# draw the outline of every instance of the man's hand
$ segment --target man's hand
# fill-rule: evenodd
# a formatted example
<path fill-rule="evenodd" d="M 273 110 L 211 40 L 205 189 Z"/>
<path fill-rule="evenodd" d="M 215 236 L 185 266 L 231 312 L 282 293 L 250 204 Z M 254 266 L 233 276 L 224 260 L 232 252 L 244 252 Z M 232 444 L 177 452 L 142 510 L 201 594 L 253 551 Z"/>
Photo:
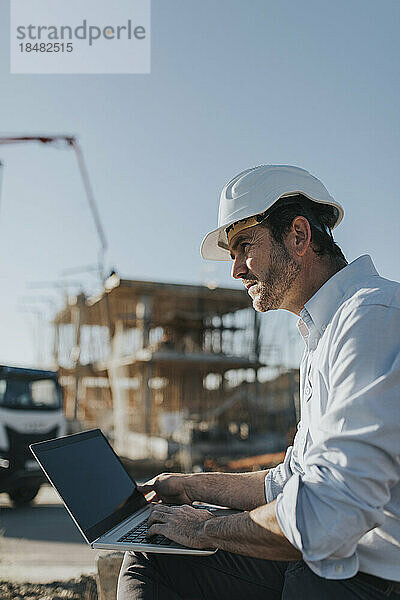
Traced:
<path fill-rule="evenodd" d="M 210 519 L 214 518 L 213 514 L 207 510 L 197 509 L 187 505 L 180 507 L 170 507 L 160 504 L 156 504 L 153 508 L 148 521 L 149 528 L 147 534 L 150 543 L 153 535 L 160 534 L 180 544 L 197 549 L 210 548 L 210 542 L 204 531 L 204 523 Z"/>
<path fill-rule="evenodd" d="M 146 495 L 152 493 L 153 497 L 147 499 L 157 502 L 162 501 L 169 504 L 192 504 L 194 500 L 241 510 L 249 510 L 265 504 L 265 477 L 267 470 L 247 473 L 206 473 L 186 474 L 166 473 L 159 475 L 142 486 L 138 486 L 139 491 Z"/>
<path fill-rule="evenodd" d="M 145 495 L 154 492 L 154 494 L 151 498 L 152 503 L 161 501 L 170 504 L 192 504 L 193 500 L 189 495 L 185 484 L 188 480 L 187 476 L 183 474 L 164 473 L 157 476 L 143 485 L 138 487 L 138 490 Z"/>

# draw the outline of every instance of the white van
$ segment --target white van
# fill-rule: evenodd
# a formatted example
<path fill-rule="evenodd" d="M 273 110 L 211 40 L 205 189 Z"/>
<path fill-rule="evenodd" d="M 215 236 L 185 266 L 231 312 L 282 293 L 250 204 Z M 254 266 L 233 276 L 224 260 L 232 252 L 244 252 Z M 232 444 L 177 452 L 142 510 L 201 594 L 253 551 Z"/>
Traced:
<path fill-rule="evenodd" d="M 4 366 L 0 366 L 0 492 L 7 492 L 14 505 L 21 506 L 29 504 L 36 496 L 41 485 L 45 480 L 40 468 L 29 449 L 31 443 L 42 441 L 65 435 L 66 431 L 66 422 L 64 417 L 62 391 L 58 384 L 57 372 Z"/>

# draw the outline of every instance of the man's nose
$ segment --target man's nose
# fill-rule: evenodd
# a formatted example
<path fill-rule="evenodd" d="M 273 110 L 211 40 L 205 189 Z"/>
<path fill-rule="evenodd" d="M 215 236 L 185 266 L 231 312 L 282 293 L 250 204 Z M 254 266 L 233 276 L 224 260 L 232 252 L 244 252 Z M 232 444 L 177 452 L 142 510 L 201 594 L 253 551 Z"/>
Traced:
<path fill-rule="evenodd" d="M 245 261 L 241 260 L 237 257 L 233 261 L 231 274 L 233 278 L 238 279 L 244 278 L 248 271 Z"/>

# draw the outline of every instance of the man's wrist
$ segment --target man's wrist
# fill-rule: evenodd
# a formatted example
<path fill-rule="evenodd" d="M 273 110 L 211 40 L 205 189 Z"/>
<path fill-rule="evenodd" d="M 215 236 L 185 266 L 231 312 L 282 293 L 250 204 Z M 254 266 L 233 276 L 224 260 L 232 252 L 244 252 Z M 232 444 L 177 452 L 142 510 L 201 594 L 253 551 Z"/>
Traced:
<path fill-rule="evenodd" d="M 240 538 L 243 534 L 247 542 L 249 536 L 246 532 L 248 528 L 249 514 L 246 510 L 239 513 L 226 516 L 214 516 L 207 520 L 202 524 L 201 537 L 204 547 L 211 548 L 218 548 L 227 550 L 231 550 L 232 544 L 236 546 L 241 543 Z"/>
<path fill-rule="evenodd" d="M 214 514 L 211 518 L 203 522 L 201 527 L 200 536 L 205 548 L 216 548 L 217 546 L 215 531 L 215 527 L 216 523 L 215 522 L 216 518 Z"/>

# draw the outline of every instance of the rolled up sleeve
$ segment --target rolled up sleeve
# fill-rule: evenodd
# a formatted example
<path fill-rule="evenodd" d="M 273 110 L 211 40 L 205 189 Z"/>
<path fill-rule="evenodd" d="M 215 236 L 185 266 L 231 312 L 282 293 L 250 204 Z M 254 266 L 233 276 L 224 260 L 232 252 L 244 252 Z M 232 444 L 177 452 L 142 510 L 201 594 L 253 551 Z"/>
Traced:
<path fill-rule="evenodd" d="M 338 573 L 332 572 L 331 577 L 350 577 L 358 571 L 357 545 L 363 534 L 384 523 L 384 508 L 390 498 L 390 490 L 400 479 L 400 312 L 397 308 L 378 305 L 359 306 L 356 311 L 342 311 L 330 333 L 328 360 L 328 399 L 326 409 L 318 425 L 318 430 L 304 457 L 304 473 L 293 473 L 277 497 L 276 511 L 277 519 L 286 537 L 299 550 L 310 567 L 317 572 L 322 561 L 340 559 L 345 568 Z"/>
<path fill-rule="evenodd" d="M 284 460 L 284 462 L 269 470 L 265 478 L 265 494 L 267 503 L 272 502 L 282 491 L 285 485 L 293 474 L 291 467 L 291 460 L 293 448 L 291 445 L 286 451 Z"/>

